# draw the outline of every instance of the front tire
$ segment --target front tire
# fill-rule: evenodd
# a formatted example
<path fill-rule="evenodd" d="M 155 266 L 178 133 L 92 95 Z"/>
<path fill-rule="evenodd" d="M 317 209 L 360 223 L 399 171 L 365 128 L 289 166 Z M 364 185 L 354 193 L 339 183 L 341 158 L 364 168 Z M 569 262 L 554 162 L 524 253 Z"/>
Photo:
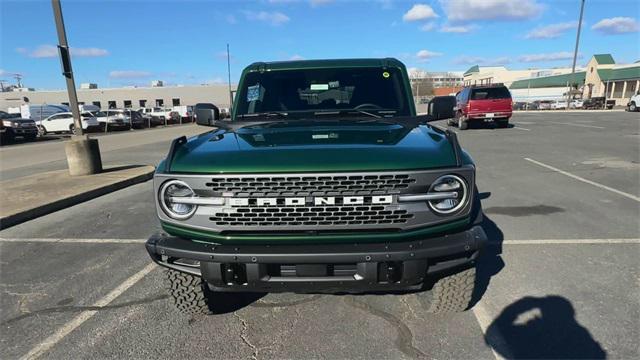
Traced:
<path fill-rule="evenodd" d="M 436 282 L 431 291 L 420 294 L 419 298 L 428 312 L 436 314 L 447 314 L 466 311 L 470 306 L 476 281 L 476 268 L 472 267 L 461 272 L 444 277 Z"/>
<path fill-rule="evenodd" d="M 205 282 L 199 277 L 189 274 L 168 269 L 166 272 L 167 278 L 167 289 L 169 293 L 170 302 L 182 313 L 189 315 L 209 314 L 208 300 L 208 296 L 211 292 Z"/>
<path fill-rule="evenodd" d="M 630 112 L 634 112 L 638 111 L 638 109 L 635 103 L 636 102 L 631 102 L 629 106 L 629 110 Z"/>

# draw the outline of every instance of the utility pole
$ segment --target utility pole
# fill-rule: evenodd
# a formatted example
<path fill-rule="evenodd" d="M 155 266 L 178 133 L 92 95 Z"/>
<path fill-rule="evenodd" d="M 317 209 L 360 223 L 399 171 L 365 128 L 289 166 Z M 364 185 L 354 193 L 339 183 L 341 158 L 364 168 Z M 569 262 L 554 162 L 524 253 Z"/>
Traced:
<path fill-rule="evenodd" d="M 62 12 L 60 0 L 52 0 L 52 4 L 58 38 L 58 48 L 64 77 L 65 77 L 69 100 L 69 102 L 74 121 L 74 135 L 82 135 L 83 132 L 75 85 L 71 63 L 70 54 Z"/>
<path fill-rule="evenodd" d="M 581 4 L 578 25 L 576 39 L 573 58 L 572 66 L 572 70 L 570 78 L 570 83 L 569 90 L 567 96 L 567 110 L 569 110 L 571 98 L 572 89 L 575 81 L 575 70 L 577 58 L 581 30 L 583 15 L 585 0 L 581 0 Z"/>
<path fill-rule="evenodd" d="M 90 139 L 87 135 L 83 135 L 83 131 L 72 68 L 69 48 L 65 29 L 60 0 L 51 0 L 58 39 L 58 47 L 62 68 L 62 74 L 65 78 L 69 98 L 69 102 L 74 121 L 73 134 L 71 140 L 65 143 L 65 149 L 70 175 L 74 176 L 79 175 L 89 175 L 98 173 L 102 171 L 102 166 L 98 142 L 98 139 Z"/>
<path fill-rule="evenodd" d="M 228 82 L 229 100 L 230 98 L 229 106 L 229 110 L 231 113 L 231 109 L 233 105 L 233 97 L 231 88 L 231 84 L 230 63 L 230 56 L 229 45 L 227 42 L 227 53 L 228 73 Z"/>

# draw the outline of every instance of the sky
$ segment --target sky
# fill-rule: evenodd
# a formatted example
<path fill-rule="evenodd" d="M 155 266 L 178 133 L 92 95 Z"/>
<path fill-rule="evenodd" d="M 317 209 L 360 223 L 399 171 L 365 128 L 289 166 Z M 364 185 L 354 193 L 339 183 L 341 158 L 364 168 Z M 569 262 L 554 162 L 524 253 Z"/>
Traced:
<path fill-rule="evenodd" d="M 147 86 L 151 80 L 161 79 L 167 84 L 225 83 L 227 79 L 226 43 L 230 43 L 231 63 L 231 81 L 235 83 L 244 67 L 255 61 L 276 61 L 298 59 L 373 57 L 397 57 L 408 67 L 434 71 L 463 71 L 474 65 L 503 65 L 511 69 L 521 69 L 571 66 L 581 0 L 450 0 L 415 1 L 277 0 L 245 1 L 131 1 L 61 0 L 77 85 L 88 82 L 97 83 L 100 87 Z M 0 78 L 14 84 L 13 73 L 22 74 L 24 86 L 42 89 L 59 89 L 65 86 L 57 54 L 57 38 L 50 1 L 0 0 Z M 586 1 L 579 53 L 578 65 L 585 65 L 593 53 L 611 53 L 618 64 L 640 60 L 640 2 L 634 0 Z"/>

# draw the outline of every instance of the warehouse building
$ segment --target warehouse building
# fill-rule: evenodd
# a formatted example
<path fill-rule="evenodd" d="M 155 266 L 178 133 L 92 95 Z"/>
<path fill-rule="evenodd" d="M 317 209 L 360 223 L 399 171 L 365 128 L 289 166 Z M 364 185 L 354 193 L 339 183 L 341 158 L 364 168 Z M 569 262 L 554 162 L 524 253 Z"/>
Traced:
<path fill-rule="evenodd" d="M 569 73 L 571 72 L 571 68 L 534 69 L 518 70 L 510 70 L 503 66 L 483 66 L 475 65 L 468 69 L 463 75 L 464 86 L 493 84 L 496 83 L 501 83 L 508 87 L 515 81 L 521 79 L 542 77 L 559 75 Z"/>
<path fill-rule="evenodd" d="M 588 62 L 585 70 L 576 72 L 573 76 L 569 74 L 528 78 L 515 81 L 510 85 L 510 90 L 515 101 L 551 100 L 565 98 L 570 88 L 569 84 L 574 84 L 573 88 L 578 90 L 577 93 L 584 99 L 595 97 L 604 97 L 608 100 L 615 100 L 615 104 L 619 106 L 626 105 L 630 97 L 638 91 L 640 83 L 640 62 L 622 65 L 616 65 L 613 57 L 609 54 L 595 54 Z"/>
<path fill-rule="evenodd" d="M 77 90 L 78 100 L 81 105 L 96 105 L 102 109 L 117 108 L 147 108 L 158 107 L 169 108 L 174 106 L 191 105 L 198 103 L 213 103 L 221 108 L 230 107 L 229 85 L 203 85 L 161 86 L 162 82 L 156 82 L 155 86 L 145 87 L 99 88 L 94 84 L 84 84 Z M 21 91 L 0 92 L 0 108 L 5 110 L 11 107 L 15 107 L 25 104 L 63 104 L 68 105 L 68 95 L 66 90 L 45 90 L 21 89 Z M 236 87 L 232 85 L 232 92 Z"/>

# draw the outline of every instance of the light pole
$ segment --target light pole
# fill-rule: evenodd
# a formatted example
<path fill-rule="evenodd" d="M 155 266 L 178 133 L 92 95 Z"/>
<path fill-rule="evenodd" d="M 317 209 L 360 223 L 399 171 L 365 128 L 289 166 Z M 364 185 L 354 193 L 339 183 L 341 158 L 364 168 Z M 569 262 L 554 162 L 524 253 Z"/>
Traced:
<path fill-rule="evenodd" d="M 578 24 L 576 40 L 574 51 L 572 66 L 572 70 L 570 78 L 570 83 L 569 90 L 567 96 L 567 110 L 569 110 L 572 90 L 575 79 L 575 70 L 577 58 L 581 29 L 585 0 L 581 0 L 581 4 Z"/>
<path fill-rule="evenodd" d="M 233 105 L 233 96 L 231 88 L 231 84 L 230 63 L 230 58 L 229 45 L 227 42 L 227 53 L 228 73 L 228 88 L 230 101 L 229 106 L 229 110 L 230 112 Z"/>
<path fill-rule="evenodd" d="M 74 121 L 73 135 L 70 141 L 65 143 L 65 149 L 70 175 L 88 175 L 98 173 L 102 171 L 102 166 L 98 142 L 98 139 L 90 139 L 87 135 L 83 135 L 83 131 L 72 68 L 69 48 L 66 35 L 60 0 L 52 0 L 52 5 L 59 44 L 58 47 L 62 68 L 62 73 L 65 78 L 69 98 L 69 102 Z"/>

